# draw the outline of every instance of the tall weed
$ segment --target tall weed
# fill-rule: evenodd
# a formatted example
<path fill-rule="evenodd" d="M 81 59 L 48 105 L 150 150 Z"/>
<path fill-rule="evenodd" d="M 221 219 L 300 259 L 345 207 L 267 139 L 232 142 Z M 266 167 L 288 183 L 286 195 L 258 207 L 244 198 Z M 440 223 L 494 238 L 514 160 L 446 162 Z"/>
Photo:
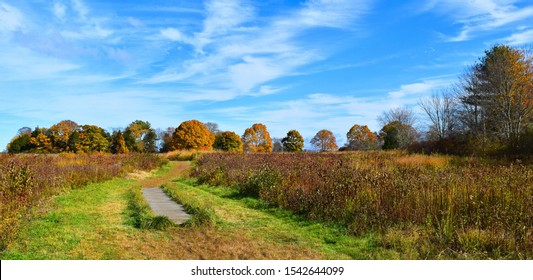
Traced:
<path fill-rule="evenodd" d="M 156 155 L 148 154 L 137 154 L 132 153 L 124 155 L 94 154 L 90 155 L 63 154 L 47 155 L 30 155 L 26 154 L 12 155 L 0 154 L 0 250 L 4 249 L 14 237 L 22 221 L 31 214 L 31 210 L 42 205 L 52 196 L 62 191 L 81 187 L 91 182 L 97 182 L 110 179 L 113 177 L 120 176 L 137 169 L 146 170 L 153 169 L 162 164 L 163 160 Z"/>
<path fill-rule="evenodd" d="M 380 232 L 384 236 L 392 229 L 409 227 L 423 229 L 421 242 L 430 241 L 435 248 L 432 257 L 444 257 L 439 255 L 446 247 L 459 254 L 503 258 L 533 258 L 533 170 L 532 165 L 488 162 L 482 159 L 441 156 L 410 155 L 400 152 L 376 152 L 279 154 L 205 154 L 198 159 L 192 174 L 201 182 L 236 188 L 244 195 L 257 195 L 268 204 L 278 206 L 313 219 L 343 223 L 354 235 L 369 232 Z M 451 253 L 444 256 L 454 258 L 459 256 Z M 482 232 L 477 240 L 473 232 Z"/>

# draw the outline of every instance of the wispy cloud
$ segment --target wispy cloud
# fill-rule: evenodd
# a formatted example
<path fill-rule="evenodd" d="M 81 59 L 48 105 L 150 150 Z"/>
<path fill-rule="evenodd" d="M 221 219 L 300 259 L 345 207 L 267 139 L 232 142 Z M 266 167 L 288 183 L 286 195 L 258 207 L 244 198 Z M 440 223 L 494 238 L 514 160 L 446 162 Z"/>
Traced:
<path fill-rule="evenodd" d="M 504 0 L 481 0 L 471 1 L 447 0 L 437 1 L 433 0 L 426 3 L 423 10 L 428 11 L 430 10 L 450 16 L 457 24 L 461 25 L 461 29 L 458 34 L 450 36 L 446 35 L 447 40 L 453 42 L 457 42 L 469 40 L 481 33 L 504 27 L 531 19 L 533 16 L 533 6 L 523 6 L 518 3 L 522 1 Z"/>
<path fill-rule="evenodd" d="M 449 86 L 453 83 L 454 79 L 448 78 L 446 79 L 424 79 L 418 82 L 407 84 L 402 84 L 398 90 L 390 91 L 388 94 L 388 96 L 396 101 L 401 99 L 404 101 L 400 103 L 408 103 L 418 99 L 423 95 L 430 95 L 433 91 Z"/>
<path fill-rule="evenodd" d="M 10 5 L 0 2 L 0 34 L 4 33 L 5 34 L 21 30 L 25 28 L 23 14 L 16 8 Z"/>
<path fill-rule="evenodd" d="M 187 82 L 225 91 L 233 91 L 235 96 L 257 94 L 266 83 L 280 77 L 294 74 L 297 68 L 323 59 L 326 55 L 316 42 L 306 42 L 305 47 L 298 37 L 304 31 L 318 27 L 327 27 L 340 29 L 349 28 L 365 12 L 369 9 L 369 1 L 331 0 L 315 0 L 307 1 L 284 17 L 271 16 L 260 21 L 256 19 L 255 8 L 247 1 L 234 0 L 230 1 L 211 0 L 206 2 L 206 17 L 203 22 L 201 31 L 190 34 L 176 27 L 168 27 L 160 30 L 160 37 L 177 43 L 193 46 L 197 54 L 196 58 L 190 59 L 179 65 L 169 66 L 163 71 L 140 82 L 150 84 L 177 82 Z"/>
<path fill-rule="evenodd" d="M 53 6 L 53 12 L 56 17 L 61 20 L 64 20 L 66 13 L 66 6 L 63 4 L 59 2 L 55 2 Z"/>
<path fill-rule="evenodd" d="M 508 37 L 503 39 L 503 41 L 508 43 L 509 45 L 516 46 L 528 44 L 533 43 L 533 29 L 529 29 L 531 30 L 522 31 L 524 32 L 515 33 Z"/>

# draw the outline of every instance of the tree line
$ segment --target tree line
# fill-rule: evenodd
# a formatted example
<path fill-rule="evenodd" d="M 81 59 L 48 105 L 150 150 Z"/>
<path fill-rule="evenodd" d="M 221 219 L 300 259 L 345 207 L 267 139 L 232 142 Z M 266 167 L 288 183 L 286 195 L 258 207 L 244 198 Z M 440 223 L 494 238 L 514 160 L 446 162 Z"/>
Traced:
<path fill-rule="evenodd" d="M 419 101 L 420 108 L 425 112 L 430 123 L 424 134 L 417 129 L 415 113 L 409 108 L 395 108 L 384 112 L 377 118 L 382 127 L 379 132 L 373 132 L 365 125 L 354 124 L 346 134 L 346 143 L 339 148 L 333 132 L 325 129 L 318 131 L 310 142 L 315 149 L 321 151 L 342 151 L 387 149 L 401 149 L 430 153 L 435 152 L 461 154 L 533 154 L 533 59 L 531 53 L 524 49 L 513 48 L 506 45 L 495 45 L 460 77 L 458 81 L 449 88 Z M 116 153 L 139 152 L 166 152 L 185 149 L 202 150 L 213 149 L 236 152 L 298 152 L 304 149 L 304 139 L 297 130 L 290 130 L 284 138 L 271 138 L 266 126 L 260 123 L 254 124 L 240 136 L 233 131 L 220 131 L 216 123 L 203 123 L 197 120 L 183 121 L 178 128 L 169 128 L 164 131 L 155 131 L 148 122 L 138 120 L 133 122 L 123 130 L 116 130 L 111 133 L 95 125 L 80 125 L 68 119 L 48 128 L 22 128 L 7 146 L 8 153 L 30 152 L 39 153 L 82 152 L 107 152 Z"/>

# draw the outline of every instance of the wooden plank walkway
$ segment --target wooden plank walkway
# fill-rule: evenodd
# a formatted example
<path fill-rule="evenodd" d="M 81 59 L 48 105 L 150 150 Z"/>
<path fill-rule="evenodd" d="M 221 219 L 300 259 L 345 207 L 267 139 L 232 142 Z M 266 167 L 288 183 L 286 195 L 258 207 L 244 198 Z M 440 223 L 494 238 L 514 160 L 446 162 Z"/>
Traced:
<path fill-rule="evenodd" d="M 153 187 L 149 188 L 144 187 L 143 190 L 143 194 L 146 200 L 150 206 L 153 212 L 157 215 L 163 216 L 167 216 L 171 220 L 177 224 L 182 224 L 188 220 L 191 216 L 190 214 L 186 213 L 183 206 L 175 202 L 169 197 L 165 194 L 161 188 L 157 188 Z"/>

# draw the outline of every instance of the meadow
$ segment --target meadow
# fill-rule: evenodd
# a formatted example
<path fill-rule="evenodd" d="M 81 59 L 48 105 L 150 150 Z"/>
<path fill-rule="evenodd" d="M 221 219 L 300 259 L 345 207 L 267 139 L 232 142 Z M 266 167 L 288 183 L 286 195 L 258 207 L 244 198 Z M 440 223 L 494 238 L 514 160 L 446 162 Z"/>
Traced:
<path fill-rule="evenodd" d="M 64 154 L 54 155 L 10 155 L 0 154 L 0 251 L 4 249 L 15 237 L 20 226 L 24 221 L 32 218 L 32 214 L 43 210 L 47 207 L 48 199 L 54 196 L 86 185 L 93 182 L 99 182 L 124 175 L 135 170 L 150 170 L 160 166 L 164 161 L 155 154 L 136 154 L 132 153 L 125 155 L 95 154 L 89 155 Z"/>
<path fill-rule="evenodd" d="M 353 236 L 377 235 L 381 247 L 399 252 L 402 258 L 427 259 L 533 259 L 533 170 L 532 165 L 477 158 L 442 156 L 410 155 L 404 152 L 391 152 L 373 151 L 347 153 L 247 154 L 213 153 L 203 155 L 197 160 L 192 174 L 201 183 L 223 186 L 237 190 L 240 196 L 260 198 L 267 207 L 285 209 L 308 219 L 344 226 Z"/>
<path fill-rule="evenodd" d="M 148 154 L 104 155 L 0 155 L 1 218 L 0 227 L 2 231 L 0 255 L 1 259 L 533 259 L 533 167 L 528 163 L 481 158 L 409 154 L 405 152 L 368 151 L 335 153 L 281 153 L 259 154 L 174 152 L 165 156 Z M 152 213 L 141 194 L 142 186 L 160 186 L 170 197 L 184 205 L 193 218 L 186 224 L 177 226 Z"/>

